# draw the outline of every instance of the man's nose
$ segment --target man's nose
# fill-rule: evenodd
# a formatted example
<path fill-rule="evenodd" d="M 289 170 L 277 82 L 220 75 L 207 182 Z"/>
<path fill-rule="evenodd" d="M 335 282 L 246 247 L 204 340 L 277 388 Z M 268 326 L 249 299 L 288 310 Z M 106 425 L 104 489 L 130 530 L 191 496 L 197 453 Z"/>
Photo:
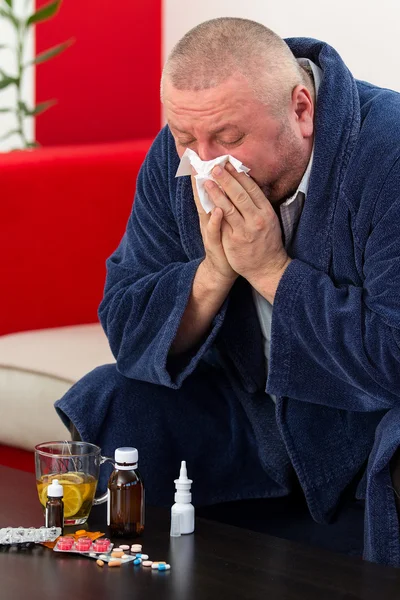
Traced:
<path fill-rule="evenodd" d="M 197 152 L 202 161 L 209 161 L 214 159 L 221 155 L 220 154 L 218 150 L 218 149 L 214 147 L 209 144 L 198 144 Z"/>

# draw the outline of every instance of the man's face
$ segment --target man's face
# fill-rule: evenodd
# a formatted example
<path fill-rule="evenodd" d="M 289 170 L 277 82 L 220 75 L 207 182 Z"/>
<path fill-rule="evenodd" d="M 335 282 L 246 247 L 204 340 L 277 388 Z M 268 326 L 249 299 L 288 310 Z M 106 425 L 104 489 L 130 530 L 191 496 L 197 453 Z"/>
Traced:
<path fill-rule="evenodd" d="M 163 96 L 167 122 L 175 140 L 177 152 L 181 158 L 187 147 L 193 149 L 203 161 L 211 160 L 221 155 L 230 154 L 252 170 L 249 174 L 263 190 L 268 199 L 274 204 L 278 204 L 293 193 L 296 189 L 306 168 L 311 153 L 312 143 L 312 133 L 306 137 L 292 99 L 288 98 L 287 107 L 282 107 L 282 118 L 273 117 L 268 107 L 256 99 L 246 79 L 240 75 L 235 75 L 216 87 L 198 91 L 179 90 L 173 87 L 168 80 L 164 82 Z M 309 124 L 307 131 L 313 126 Z"/>

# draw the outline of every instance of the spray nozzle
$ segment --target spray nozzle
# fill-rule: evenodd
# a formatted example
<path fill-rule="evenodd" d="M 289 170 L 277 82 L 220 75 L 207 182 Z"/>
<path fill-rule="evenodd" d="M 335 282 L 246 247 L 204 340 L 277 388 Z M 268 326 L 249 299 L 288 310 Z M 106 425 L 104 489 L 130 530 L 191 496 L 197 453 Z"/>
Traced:
<path fill-rule="evenodd" d="M 179 489 L 190 489 L 190 487 L 193 482 L 192 480 L 188 479 L 187 474 L 187 472 L 186 461 L 181 461 L 181 466 L 180 470 L 179 479 L 174 480 L 175 484 L 184 485 L 186 486 L 181 488 Z"/>
<path fill-rule="evenodd" d="M 175 502 L 182 502 L 186 503 L 191 501 L 191 495 L 190 491 L 193 481 L 187 477 L 186 461 L 182 461 L 181 465 L 179 478 L 174 480 L 175 486 L 176 487 Z"/>

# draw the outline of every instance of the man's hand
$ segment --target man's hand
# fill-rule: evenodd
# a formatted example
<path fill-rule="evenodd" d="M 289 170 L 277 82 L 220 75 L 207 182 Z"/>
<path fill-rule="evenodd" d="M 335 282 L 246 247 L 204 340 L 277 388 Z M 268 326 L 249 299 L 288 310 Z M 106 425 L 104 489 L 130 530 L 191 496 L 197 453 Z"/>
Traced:
<path fill-rule="evenodd" d="M 233 270 L 247 279 L 252 286 L 272 303 L 280 279 L 291 260 L 283 247 L 281 230 L 278 218 L 272 206 L 254 180 L 242 173 L 238 173 L 228 162 L 224 169 L 215 166 L 212 174 L 226 194 L 221 191 L 215 183 L 210 181 L 205 184 L 208 192 L 216 207 L 214 213 L 220 208 L 223 212 L 223 219 L 221 224 L 222 246 L 229 264 Z"/>
<path fill-rule="evenodd" d="M 193 193 L 199 217 L 200 227 L 206 254 L 204 262 L 204 266 L 209 273 L 211 277 L 221 279 L 221 281 L 230 285 L 235 281 L 238 275 L 230 265 L 227 259 L 221 240 L 221 226 L 223 218 L 223 210 L 216 208 L 209 215 L 205 212 L 200 202 L 197 191 L 196 184 L 194 177 L 191 177 Z"/>

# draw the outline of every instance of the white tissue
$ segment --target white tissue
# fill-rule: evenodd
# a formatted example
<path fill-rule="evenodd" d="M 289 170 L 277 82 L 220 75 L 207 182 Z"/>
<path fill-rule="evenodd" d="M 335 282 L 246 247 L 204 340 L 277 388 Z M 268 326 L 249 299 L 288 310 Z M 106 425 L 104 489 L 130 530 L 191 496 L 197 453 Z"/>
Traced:
<path fill-rule="evenodd" d="M 233 165 L 237 172 L 243 172 L 247 174 L 250 170 L 237 159 L 229 155 L 224 155 L 209 161 L 202 161 L 198 155 L 192 150 L 188 148 L 183 155 L 176 173 L 175 177 L 192 175 L 191 164 L 197 172 L 195 176 L 196 184 L 200 202 L 206 213 L 208 213 L 215 207 L 209 196 L 204 186 L 205 181 L 210 180 L 217 182 L 211 175 L 212 169 L 217 165 L 224 166 L 228 161 Z"/>

